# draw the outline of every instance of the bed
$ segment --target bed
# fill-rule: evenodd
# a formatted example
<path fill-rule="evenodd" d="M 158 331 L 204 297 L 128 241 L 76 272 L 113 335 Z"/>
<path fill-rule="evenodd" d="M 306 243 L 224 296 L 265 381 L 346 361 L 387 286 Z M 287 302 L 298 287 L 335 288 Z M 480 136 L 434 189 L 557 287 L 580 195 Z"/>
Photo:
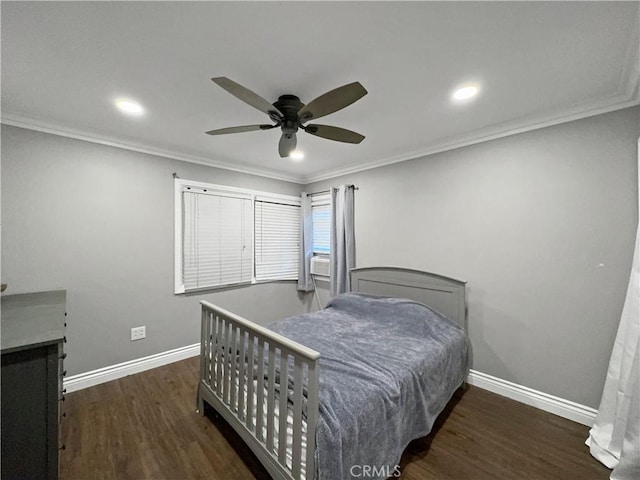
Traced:
<path fill-rule="evenodd" d="M 204 415 L 204 403 L 208 404 L 229 423 L 256 455 L 274 479 L 292 479 L 385 478 L 397 475 L 400 456 L 410 441 L 428 434 L 437 416 L 444 408 L 455 391 L 464 384 L 468 367 L 467 319 L 465 282 L 427 272 L 391 267 L 371 267 L 351 270 L 351 292 L 334 297 L 322 311 L 288 318 L 264 327 L 202 300 L 200 375 L 197 398 L 199 412 Z"/>

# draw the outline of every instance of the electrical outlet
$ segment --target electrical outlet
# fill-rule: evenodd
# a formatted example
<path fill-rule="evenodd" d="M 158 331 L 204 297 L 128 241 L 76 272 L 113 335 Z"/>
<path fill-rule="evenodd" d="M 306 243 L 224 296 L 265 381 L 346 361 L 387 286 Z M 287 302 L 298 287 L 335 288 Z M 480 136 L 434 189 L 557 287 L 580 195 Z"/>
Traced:
<path fill-rule="evenodd" d="M 146 337 L 146 327 L 144 326 L 140 326 L 142 327 L 137 327 L 131 328 L 131 341 L 133 341 L 143 339 Z"/>

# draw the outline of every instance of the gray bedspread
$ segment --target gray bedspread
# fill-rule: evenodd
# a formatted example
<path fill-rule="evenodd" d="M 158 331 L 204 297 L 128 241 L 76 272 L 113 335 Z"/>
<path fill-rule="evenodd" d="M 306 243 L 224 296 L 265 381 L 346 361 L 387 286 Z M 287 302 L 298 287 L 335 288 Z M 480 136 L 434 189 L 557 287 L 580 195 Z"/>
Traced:
<path fill-rule="evenodd" d="M 464 332 L 450 320 L 424 305 L 405 299 L 375 297 L 361 294 L 342 294 L 331 300 L 325 309 L 317 313 L 291 317 L 269 325 L 270 329 L 320 352 L 319 422 L 316 432 L 316 479 L 333 480 L 363 477 L 364 467 L 369 474 L 366 478 L 385 478 L 394 474 L 402 453 L 410 441 L 428 434 L 437 416 L 463 381 L 467 372 L 467 338 Z"/>

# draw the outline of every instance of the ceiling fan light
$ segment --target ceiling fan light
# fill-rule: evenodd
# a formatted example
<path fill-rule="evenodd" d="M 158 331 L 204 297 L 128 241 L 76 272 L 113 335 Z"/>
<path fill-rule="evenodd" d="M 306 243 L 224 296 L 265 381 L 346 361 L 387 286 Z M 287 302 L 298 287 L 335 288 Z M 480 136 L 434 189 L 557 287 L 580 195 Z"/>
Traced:
<path fill-rule="evenodd" d="M 289 154 L 289 158 L 296 161 L 300 161 L 304 159 L 304 154 L 302 151 L 298 150 L 294 150 Z"/>

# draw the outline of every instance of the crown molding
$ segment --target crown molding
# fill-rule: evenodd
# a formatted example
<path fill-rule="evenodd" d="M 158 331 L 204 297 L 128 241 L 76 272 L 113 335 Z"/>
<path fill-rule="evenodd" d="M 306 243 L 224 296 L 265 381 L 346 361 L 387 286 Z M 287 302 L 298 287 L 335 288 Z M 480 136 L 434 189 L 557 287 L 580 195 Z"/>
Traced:
<path fill-rule="evenodd" d="M 110 138 L 97 133 L 79 130 L 43 121 L 24 115 L 6 111 L 2 111 L 0 123 L 8 125 L 93 143 L 181 161 L 252 175 L 301 184 L 303 179 L 300 177 L 290 176 L 250 167 L 239 167 L 228 162 L 215 161 L 208 158 L 169 150 L 153 148 L 145 145 L 139 144 L 126 143 L 115 138 Z"/>
<path fill-rule="evenodd" d="M 638 50 L 637 44 L 627 49 L 627 57 L 629 61 L 625 63 L 618 92 L 604 99 L 557 112 L 553 114 L 532 119 L 520 119 L 478 130 L 471 135 L 461 138 L 451 138 L 433 143 L 425 148 L 407 153 L 345 168 L 329 170 L 305 177 L 290 176 L 249 167 L 239 167 L 227 162 L 217 161 L 202 157 L 167 150 L 157 149 L 142 145 L 125 143 L 118 140 L 37 120 L 23 115 L 2 111 L 1 123 L 9 125 L 80 140 L 187 162 L 304 185 L 352 174 L 419 158 L 484 142 L 619 110 L 640 104 L 640 95 L 638 63 L 633 60 Z"/>
<path fill-rule="evenodd" d="M 364 171 L 415 159 L 505 137 L 607 113 L 639 105 L 638 83 L 637 78 L 625 84 L 624 88 L 626 92 L 616 94 L 603 101 L 591 103 L 587 106 L 567 110 L 556 114 L 529 120 L 518 120 L 479 130 L 472 135 L 459 139 L 449 139 L 439 142 L 435 142 L 426 148 L 398 156 L 390 157 L 363 165 L 356 165 L 342 169 L 325 171 L 302 179 L 305 185 L 342 176 L 358 173 Z"/>

